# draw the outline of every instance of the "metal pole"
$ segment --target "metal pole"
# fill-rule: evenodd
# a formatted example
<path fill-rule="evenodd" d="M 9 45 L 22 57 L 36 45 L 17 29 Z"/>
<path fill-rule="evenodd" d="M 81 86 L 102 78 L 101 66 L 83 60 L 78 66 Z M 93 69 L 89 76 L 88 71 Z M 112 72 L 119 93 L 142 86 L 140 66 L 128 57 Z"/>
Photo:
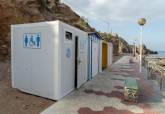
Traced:
<path fill-rule="evenodd" d="M 142 53 L 143 49 L 142 41 L 143 39 L 143 26 L 145 25 L 146 21 L 146 19 L 144 18 L 140 18 L 140 20 L 138 22 L 141 27 L 140 40 L 140 48 L 139 46 L 140 50 L 140 54 L 139 59 L 140 57 L 139 61 L 140 59 L 139 64 L 139 70 L 141 74 L 142 71 L 142 57 L 143 51 Z"/>
<path fill-rule="evenodd" d="M 135 60 L 137 60 L 137 52 L 136 54 L 137 51 L 136 46 L 137 46 L 136 42 L 137 44 L 137 40 L 135 38 Z"/>
<path fill-rule="evenodd" d="M 140 74 L 142 71 L 142 50 L 143 46 L 142 48 L 143 35 L 143 26 L 141 26 L 140 41 L 140 57 L 139 70 Z"/>
<path fill-rule="evenodd" d="M 136 57 L 136 39 L 135 41 L 135 59 Z"/>
<path fill-rule="evenodd" d="M 135 57 L 135 41 L 133 44 L 133 57 Z"/>

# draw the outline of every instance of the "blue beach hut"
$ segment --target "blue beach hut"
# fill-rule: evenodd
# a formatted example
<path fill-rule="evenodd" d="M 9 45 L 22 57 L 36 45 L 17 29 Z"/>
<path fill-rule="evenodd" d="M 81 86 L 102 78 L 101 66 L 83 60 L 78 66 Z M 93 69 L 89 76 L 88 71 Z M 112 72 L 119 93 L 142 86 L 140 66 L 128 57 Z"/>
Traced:
<path fill-rule="evenodd" d="M 90 80 L 95 76 L 101 71 L 101 43 L 102 39 L 100 35 L 98 34 L 100 33 L 94 32 L 90 33 L 88 33 L 88 80 Z"/>

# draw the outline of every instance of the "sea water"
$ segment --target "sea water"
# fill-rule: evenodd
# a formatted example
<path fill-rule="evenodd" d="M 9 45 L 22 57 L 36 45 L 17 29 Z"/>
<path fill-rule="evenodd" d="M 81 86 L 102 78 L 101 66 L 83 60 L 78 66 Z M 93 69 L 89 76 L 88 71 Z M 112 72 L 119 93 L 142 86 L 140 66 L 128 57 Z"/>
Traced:
<path fill-rule="evenodd" d="M 153 57 L 161 57 L 165 58 L 165 51 L 158 51 L 157 50 L 158 54 L 151 54 L 148 56 Z"/>
<path fill-rule="evenodd" d="M 165 57 L 165 51 L 158 51 L 158 55 L 157 56 L 161 57 Z"/>

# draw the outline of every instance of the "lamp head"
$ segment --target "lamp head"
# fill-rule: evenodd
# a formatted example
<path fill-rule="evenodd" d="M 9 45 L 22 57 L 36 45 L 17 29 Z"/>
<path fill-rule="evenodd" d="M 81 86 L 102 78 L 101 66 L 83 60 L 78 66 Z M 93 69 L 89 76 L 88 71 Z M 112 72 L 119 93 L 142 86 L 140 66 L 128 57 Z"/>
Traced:
<path fill-rule="evenodd" d="M 138 20 L 138 24 L 141 26 L 145 25 L 146 23 L 146 19 L 145 18 L 141 18 Z"/>

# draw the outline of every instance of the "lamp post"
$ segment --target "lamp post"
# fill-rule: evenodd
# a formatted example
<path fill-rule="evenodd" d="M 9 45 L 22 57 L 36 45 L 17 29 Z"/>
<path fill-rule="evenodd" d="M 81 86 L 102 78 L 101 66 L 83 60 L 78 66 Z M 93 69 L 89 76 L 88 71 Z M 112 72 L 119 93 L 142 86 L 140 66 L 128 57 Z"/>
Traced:
<path fill-rule="evenodd" d="M 143 48 L 142 44 L 143 38 L 143 27 L 146 23 L 146 19 L 145 18 L 141 18 L 138 20 L 138 24 L 141 26 L 140 37 L 140 57 L 139 61 L 140 59 L 139 63 L 140 61 L 139 66 L 139 71 L 141 74 L 142 70 L 142 53 L 143 49 L 141 48 Z"/>
<path fill-rule="evenodd" d="M 136 53 L 137 49 L 136 51 L 136 46 L 137 40 L 135 38 L 135 48 L 134 46 L 135 50 L 135 59 L 137 59 Z"/>
<path fill-rule="evenodd" d="M 135 47 L 135 42 L 133 42 L 133 57 L 135 58 L 136 53 L 135 50 L 136 52 Z"/>

